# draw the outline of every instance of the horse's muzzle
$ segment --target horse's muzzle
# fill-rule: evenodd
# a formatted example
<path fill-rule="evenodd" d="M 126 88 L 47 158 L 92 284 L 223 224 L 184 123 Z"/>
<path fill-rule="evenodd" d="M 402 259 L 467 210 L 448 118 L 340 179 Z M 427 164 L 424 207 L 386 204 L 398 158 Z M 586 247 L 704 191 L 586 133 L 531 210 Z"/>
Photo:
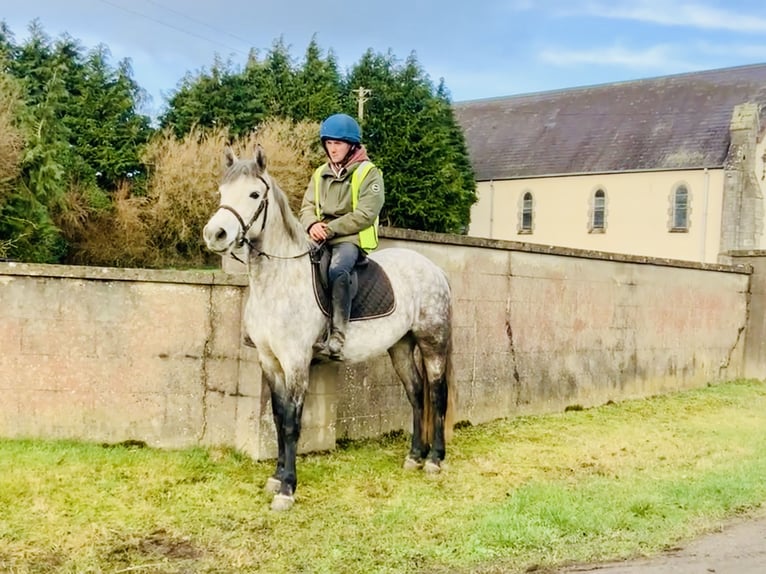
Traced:
<path fill-rule="evenodd" d="M 203 238 L 208 249 L 213 252 L 218 253 L 222 253 L 228 251 L 232 246 L 236 238 L 230 236 L 230 235 L 224 227 L 217 225 L 208 223 L 203 229 Z"/>

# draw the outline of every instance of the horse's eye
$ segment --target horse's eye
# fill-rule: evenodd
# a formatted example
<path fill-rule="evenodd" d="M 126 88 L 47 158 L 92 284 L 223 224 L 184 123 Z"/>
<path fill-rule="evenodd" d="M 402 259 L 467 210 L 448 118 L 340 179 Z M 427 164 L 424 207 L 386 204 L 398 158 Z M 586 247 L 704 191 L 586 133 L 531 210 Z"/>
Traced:
<path fill-rule="evenodd" d="M 258 191 L 253 191 L 248 195 L 253 199 L 258 199 L 260 195 Z"/>

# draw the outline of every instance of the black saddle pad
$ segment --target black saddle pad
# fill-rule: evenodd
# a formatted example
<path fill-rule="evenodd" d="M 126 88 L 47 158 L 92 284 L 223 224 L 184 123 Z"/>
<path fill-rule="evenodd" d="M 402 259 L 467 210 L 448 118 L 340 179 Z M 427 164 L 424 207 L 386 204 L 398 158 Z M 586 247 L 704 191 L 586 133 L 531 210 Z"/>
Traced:
<path fill-rule="evenodd" d="M 352 301 L 350 321 L 376 318 L 389 315 L 395 310 L 395 299 L 392 287 L 389 279 L 382 267 L 372 259 L 365 258 L 362 264 L 356 266 L 352 280 L 357 283 L 356 294 Z M 330 293 L 324 288 L 320 273 L 320 265 L 312 265 L 313 272 L 312 277 L 315 297 L 320 308 L 326 316 L 330 317 Z"/>

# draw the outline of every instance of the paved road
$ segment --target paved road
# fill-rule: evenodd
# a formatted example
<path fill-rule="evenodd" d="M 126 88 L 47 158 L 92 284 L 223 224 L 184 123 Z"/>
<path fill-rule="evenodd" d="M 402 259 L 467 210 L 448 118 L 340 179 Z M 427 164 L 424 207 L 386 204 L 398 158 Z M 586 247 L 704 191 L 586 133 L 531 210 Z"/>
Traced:
<path fill-rule="evenodd" d="M 718 532 L 707 535 L 684 545 L 678 549 L 654 558 L 622 562 L 573 566 L 560 571 L 561 574 L 726 574 L 766 574 L 766 511 L 762 511 L 750 519 L 732 522 Z"/>

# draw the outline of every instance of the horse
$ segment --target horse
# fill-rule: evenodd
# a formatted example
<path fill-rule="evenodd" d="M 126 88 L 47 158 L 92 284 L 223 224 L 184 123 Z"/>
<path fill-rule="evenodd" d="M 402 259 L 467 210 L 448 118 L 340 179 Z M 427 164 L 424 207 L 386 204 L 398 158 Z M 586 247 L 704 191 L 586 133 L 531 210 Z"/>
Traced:
<path fill-rule="evenodd" d="M 226 147 L 224 173 L 219 187 L 220 203 L 202 231 L 208 250 L 223 256 L 242 257 L 248 268 L 249 293 L 243 314 L 244 329 L 255 347 L 262 374 L 270 389 L 273 419 L 276 427 L 278 454 L 275 473 L 267 479 L 266 490 L 274 494 L 270 507 L 279 512 L 293 507 L 297 487 L 296 454 L 301 428 L 301 419 L 311 366 L 316 363 L 314 345 L 326 331 L 329 319 L 320 309 L 313 292 L 311 254 L 317 247 L 290 208 L 285 194 L 266 168 L 266 154 L 259 144 L 252 159 L 239 159 L 230 147 Z M 388 353 L 412 407 L 412 435 L 410 448 L 404 462 L 405 469 L 422 469 L 427 473 L 439 473 L 446 454 L 445 442 L 451 430 L 454 393 L 452 366 L 451 290 L 446 273 L 428 258 L 410 249 L 386 247 L 367 256 L 381 266 L 388 278 L 394 293 L 395 305 L 393 312 L 385 316 L 351 322 L 348 327 L 342 360 L 350 365 Z"/>

